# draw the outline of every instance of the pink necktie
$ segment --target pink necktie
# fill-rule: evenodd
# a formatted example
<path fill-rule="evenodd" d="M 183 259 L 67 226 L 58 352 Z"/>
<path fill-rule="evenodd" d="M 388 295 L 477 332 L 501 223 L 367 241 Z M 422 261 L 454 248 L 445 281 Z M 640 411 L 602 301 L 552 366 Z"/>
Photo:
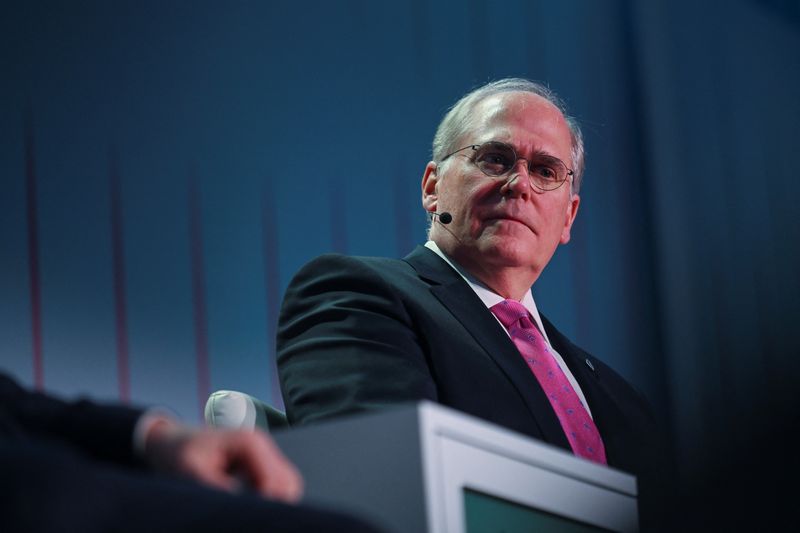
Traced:
<path fill-rule="evenodd" d="M 505 300 L 491 307 L 493 313 L 507 329 L 511 338 L 546 394 L 558 418 L 562 428 L 575 455 L 606 465 L 605 449 L 599 432 L 584 406 L 548 348 L 547 344 L 542 335 L 530 319 L 528 311 L 521 303 L 513 300 Z"/>

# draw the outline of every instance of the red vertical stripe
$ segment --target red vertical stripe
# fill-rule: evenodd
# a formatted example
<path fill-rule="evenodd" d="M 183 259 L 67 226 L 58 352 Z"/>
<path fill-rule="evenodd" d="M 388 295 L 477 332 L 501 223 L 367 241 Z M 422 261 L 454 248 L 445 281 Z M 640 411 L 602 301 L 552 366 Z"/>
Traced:
<path fill-rule="evenodd" d="M 36 178 L 33 129 L 30 118 L 25 137 L 27 212 L 29 272 L 31 311 L 33 383 L 36 388 L 41 390 L 44 386 L 42 332 L 41 307 L 41 288 L 39 250 L 38 225 L 37 182 Z"/>
<path fill-rule="evenodd" d="M 262 216 L 263 253 L 264 264 L 267 317 L 266 327 L 270 366 L 270 395 L 272 405 L 280 409 L 284 409 L 277 372 L 276 359 L 276 347 L 275 343 L 279 309 L 279 292 L 280 288 L 279 265 L 279 251 L 277 225 L 277 220 L 272 188 L 267 180 L 264 187 L 261 206 Z"/>
<path fill-rule="evenodd" d="M 202 215 L 200 192 L 194 172 L 190 177 L 189 194 L 189 213 L 192 283 L 197 376 L 197 391 L 200 410 L 200 419 L 203 419 L 204 408 L 210 392 L 209 357 L 207 325 L 207 314 L 205 290 L 205 279 L 203 253 Z"/>
<path fill-rule="evenodd" d="M 115 151 L 111 151 L 109 179 L 110 189 L 112 256 L 113 282 L 115 301 L 116 342 L 117 358 L 117 368 L 119 395 L 121 402 L 129 403 L 130 396 L 129 344 L 128 337 L 126 307 L 125 277 L 121 177 L 119 170 L 118 157 Z"/>

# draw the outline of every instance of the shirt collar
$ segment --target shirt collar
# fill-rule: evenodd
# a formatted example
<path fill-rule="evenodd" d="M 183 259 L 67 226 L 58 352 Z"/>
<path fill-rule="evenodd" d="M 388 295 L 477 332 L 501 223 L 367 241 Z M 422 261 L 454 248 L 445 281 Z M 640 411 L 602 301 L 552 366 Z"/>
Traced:
<path fill-rule="evenodd" d="M 488 309 L 505 299 L 501 296 L 493 291 L 480 281 L 473 276 L 445 254 L 434 241 L 429 240 L 425 243 L 425 247 L 437 254 L 459 274 L 463 278 L 485 305 Z M 537 308 L 530 289 L 528 289 L 520 302 L 530 313 L 536 325 L 549 345 L 551 345 L 544 328 Z"/>

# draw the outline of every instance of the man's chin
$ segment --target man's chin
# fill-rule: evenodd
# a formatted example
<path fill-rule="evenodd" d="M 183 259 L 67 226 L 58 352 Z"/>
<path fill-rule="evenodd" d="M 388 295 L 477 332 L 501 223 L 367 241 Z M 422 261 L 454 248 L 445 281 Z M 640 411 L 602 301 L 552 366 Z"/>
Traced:
<path fill-rule="evenodd" d="M 519 220 L 508 218 L 499 218 L 495 219 L 490 219 L 486 221 L 487 226 L 485 231 L 495 234 L 521 238 L 530 238 L 534 233 L 530 226 Z"/>
<path fill-rule="evenodd" d="M 534 248 L 529 240 L 513 239 L 506 237 L 487 240 L 481 248 L 481 255 L 491 264 L 498 267 L 524 267 L 531 266 L 535 261 L 535 257 L 532 251 Z"/>

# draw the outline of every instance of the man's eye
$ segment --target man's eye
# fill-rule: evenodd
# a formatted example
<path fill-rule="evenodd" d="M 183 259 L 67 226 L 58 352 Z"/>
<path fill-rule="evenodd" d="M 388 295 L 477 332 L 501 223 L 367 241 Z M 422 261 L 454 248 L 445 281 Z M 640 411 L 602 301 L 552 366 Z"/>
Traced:
<path fill-rule="evenodd" d="M 507 155 L 497 152 L 489 152 L 481 155 L 480 158 L 481 161 L 492 163 L 505 163 L 508 159 Z"/>
<path fill-rule="evenodd" d="M 557 172 L 553 168 L 546 165 L 539 164 L 531 166 L 531 174 L 548 181 L 556 180 L 558 176 Z"/>
<path fill-rule="evenodd" d="M 481 154 L 478 159 L 477 162 L 481 167 L 487 170 L 499 172 L 506 170 L 510 167 L 510 161 L 508 155 L 498 152 L 488 152 L 490 153 Z"/>

